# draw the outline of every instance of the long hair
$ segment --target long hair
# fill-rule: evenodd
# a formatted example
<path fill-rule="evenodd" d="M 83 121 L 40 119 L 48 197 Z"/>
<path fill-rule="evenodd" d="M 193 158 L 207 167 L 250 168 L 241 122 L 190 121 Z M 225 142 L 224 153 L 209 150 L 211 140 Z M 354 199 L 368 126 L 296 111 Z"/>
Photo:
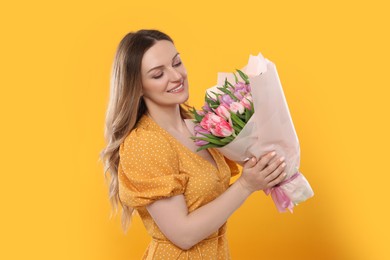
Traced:
<path fill-rule="evenodd" d="M 123 209 L 121 223 L 123 230 L 126 234 L 128 229 L 134 209 L 124 204 L 119 198 L 118 181 L 119 147 L 126 137 L 135 127 L 141 116 L 147 112 L 147 108 L 143 99 L 142 94 L 141 63 L 144 53 L 159 40 L 167 40 L 173 43 L 173 40 L 169 36 L 162 32 L 157 30 L 141 30 L 128 33 L 120 42 L 117 48 L 111 70 L 110 87 L 110 95 L 106 114 L 104 135 L 107 146 L 100 152 L 99 156 L 104 165 L 104 176 L 107 184 L 107 173 L 109 172 L 111 176 L 109 183 L 108 190 L 109 200 L 112 205 L 110 219 L 114 210 L 117 214 L 118 208 L 118 200 Z M 180 104 L 180 114 L 182 118 L 193 118 L 188 111 L 190 107 L 185 103 Z"/>

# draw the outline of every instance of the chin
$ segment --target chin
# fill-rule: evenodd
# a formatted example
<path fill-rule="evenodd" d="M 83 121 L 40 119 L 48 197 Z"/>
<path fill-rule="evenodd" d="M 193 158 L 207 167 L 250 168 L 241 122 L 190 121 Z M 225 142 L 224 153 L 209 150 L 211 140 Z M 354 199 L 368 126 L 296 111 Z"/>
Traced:
<path fill-rule="evenodd" d="M 180 92 L 178 96 L 177 97 L 178 103 L 180 104 L 185 102 L 189 99 L 189 95 L 188 88 L 186 88 L 181 94 Z"/>
<path fill-rule="evenodd" d="M 178 104 L 182 104 L 186 102 L 187 100 L 188 102 L 189 97 L 187 94 L 185 97 L 181 98 L 178 102 Z"/>

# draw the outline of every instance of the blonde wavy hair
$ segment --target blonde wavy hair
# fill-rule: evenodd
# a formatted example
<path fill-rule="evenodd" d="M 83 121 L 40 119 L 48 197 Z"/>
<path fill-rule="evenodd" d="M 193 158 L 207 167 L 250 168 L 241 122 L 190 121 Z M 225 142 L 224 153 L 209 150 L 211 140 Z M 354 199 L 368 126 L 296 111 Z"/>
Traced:
<path fill-rule="evenodd" d="M 128 229 L 134 209 L 124 204 L 120 199 L 118 191 L 118 165 L 120 160 L 119 153 L 119 147 L 126 137 L 135 127 L 141 116 L 147 112 L 147 108 L 141 94 L 142 90 L 141 68 L 141 64 L 144 53 L 159 40 L 167 40 L 174 43 L 172 39 L 166 34 L 157 30 L 148 30 L 144 29 L 134 32 L 128 32 L 120 42 L 117 48 L 111 70 L 110 87 L 110 95 L 106 112 L 104 135 L 106 143 L 106 147 L 101 151 L 99 156 L 104 166 L 104 174 L 106 184 L 109 182 L 108 189 L 109 200 L 112 205 L 110 219 L 112 216 L 112 212 L 118 213 L 118 200 L 122 208 L 122 215 L 121 224 L 125 234 Z M 189 112 L 190 105 L 184 103 L 180 105 L 180 113 L 182 118 L 193 118 Z M 107 173 L 111 175 L 109 180 Z"/>

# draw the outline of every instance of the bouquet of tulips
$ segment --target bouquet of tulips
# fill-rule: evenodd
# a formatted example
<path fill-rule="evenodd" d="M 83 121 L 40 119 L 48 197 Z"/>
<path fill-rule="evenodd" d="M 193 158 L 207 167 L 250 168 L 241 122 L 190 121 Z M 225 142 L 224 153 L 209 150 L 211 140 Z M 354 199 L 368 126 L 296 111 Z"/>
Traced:
<path fill-rule="evenodd" d="M 248 77 L 245 73 L 240 70 L 236 70 L 244 82 L 238 80 L 237 75 L 234 73 L 235 81 L 234 85 L 226 79 L 223 86 L 217 86 L 218 94 L 212 90 L 206 92 L 205 103 L 201 110 L 195 110 L 194 107 L 191 111 L 194 115 L 196 125 L 194 128 L 195 136 L 191 138 L 194 139 L 196 144 L 201 147 L 196 150 L 198 151 L 214 147 L 222 147 L 234 140 L 234 139 L 241 131 L 254 113 L 254 109 L 253 104 Z"/>
<path fill-rule="evenodd" d="M 278 210 L 283 213 L 287 208 L 291 213 L 294 206 L 306 200 L 314 195 L 309 183 L 299 170 L 300 158 L 300 148 L 299 143 L 275 65 L 259 53 L 258 57 L 250 55 L 248 63 L 242 70 L 236 70 L 241 79 L 240 81 L 235 73 L 218 73 L 218 84 L 206 91 L 205 102 L 201 110 L 191 109 L 194 116 L 193 124 L 194 128 L 194 134 L 192 138 L 199 147 L 198 150 L 213 148 L 217 149 L 228 158 L 242 165 L 251 157 L 259 158 L 270 151 L 274 151 L 285 158 L 287 178 L 281 183 L 264 191 L 267 195 L 271 195 Z"/>

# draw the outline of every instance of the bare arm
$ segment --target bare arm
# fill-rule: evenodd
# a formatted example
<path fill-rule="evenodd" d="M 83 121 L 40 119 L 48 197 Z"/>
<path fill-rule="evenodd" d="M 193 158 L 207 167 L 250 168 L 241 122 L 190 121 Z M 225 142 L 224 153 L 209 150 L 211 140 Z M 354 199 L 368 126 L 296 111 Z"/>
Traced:
<path fill-rule="evenodd" d="M 166 237 L 173 243 L 184 250 L 188 249 L 210 235 L 223 225 L 232 214 L 236 210 L 240 207 L 247 198 L 255 191 L 271 187 L 282 181 L 286 177 L 282 174 L 284 167 L 281 160 L 276 160 L 272 163 L 267 165 L 273 157 L 270 153 L 261 158 L 257 163 L 255 159 L 249 161 L 244 165 L 243 172 L 239 179 L 234 183 L 222 194 L 217 198 L 209 203 L 197 209 L 189 214 L 187 206 L 183 195 L 179 195 L 156 201 L 146 207 L 148 211 Z"/>

